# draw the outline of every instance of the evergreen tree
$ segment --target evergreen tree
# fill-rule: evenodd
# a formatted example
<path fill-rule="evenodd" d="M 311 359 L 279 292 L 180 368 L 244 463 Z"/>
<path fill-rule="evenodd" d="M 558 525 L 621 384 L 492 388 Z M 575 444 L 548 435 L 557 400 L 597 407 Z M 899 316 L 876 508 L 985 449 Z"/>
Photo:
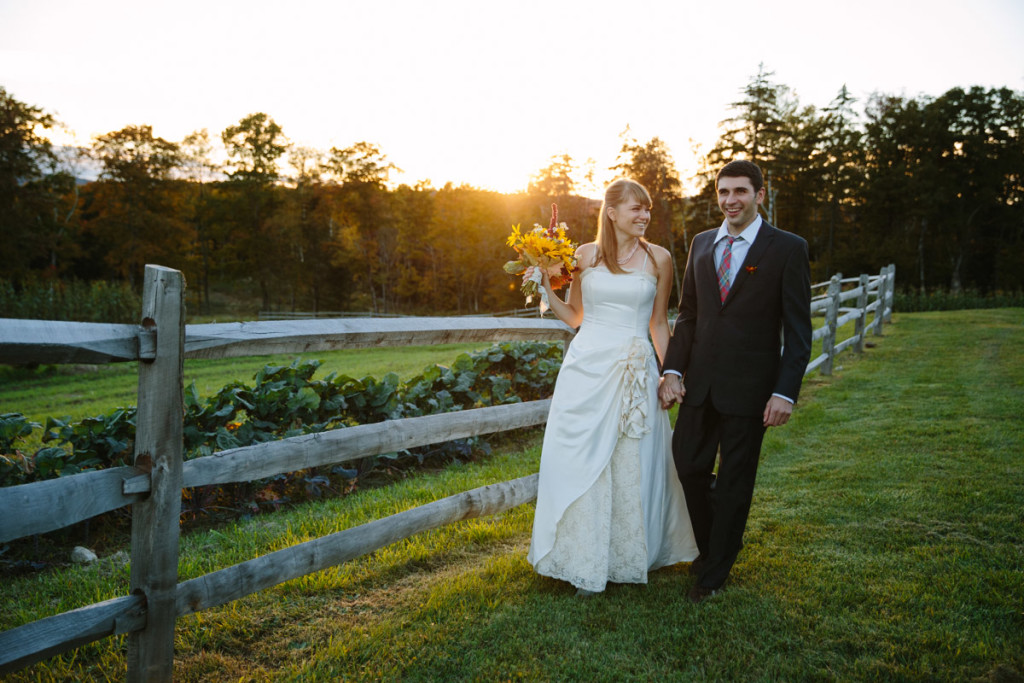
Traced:
<path fill-rule="evenodd" d="M 282 224 L 269 221 L 278 203 L 281 194 L 275 184 L 279 177 L 279 160 L 287 151 L 288 143 L 280 126 L 265 113 L 259 112 L 243 118 L 239 123 L 224 130 L 221 135 L 229 160 L 229 180 L 225 187 L 230 198 L 233 228 L 228 248 L 236 250 L 234 276 L 255 277 L 259 285 L 263 309 L 271 308 L 273 299 L 272 294 L 280 283 L 280 274 L 292 271 L 290 246 L 293 236 L 282 230 Z"/>

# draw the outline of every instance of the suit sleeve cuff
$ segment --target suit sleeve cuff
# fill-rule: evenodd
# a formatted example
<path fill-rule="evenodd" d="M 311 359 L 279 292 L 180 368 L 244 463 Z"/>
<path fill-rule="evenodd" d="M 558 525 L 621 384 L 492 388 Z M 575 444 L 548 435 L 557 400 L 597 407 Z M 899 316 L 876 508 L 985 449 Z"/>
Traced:
<path fill-rule="evenodd" d="M 663 370 L 662 375 L 666 375 L 671 374 L 676 376 L 682 378 L 682 374 L 678 371 L 670 369 L 667 369 Z"/>
<path fill-rule="evenodd" d="M 794 400 L 784 395 L 777 393 L 773 393 L 772 396 L 781 398 L 782 399 L 790 403 L 791 404 L 795 404 Z"/>

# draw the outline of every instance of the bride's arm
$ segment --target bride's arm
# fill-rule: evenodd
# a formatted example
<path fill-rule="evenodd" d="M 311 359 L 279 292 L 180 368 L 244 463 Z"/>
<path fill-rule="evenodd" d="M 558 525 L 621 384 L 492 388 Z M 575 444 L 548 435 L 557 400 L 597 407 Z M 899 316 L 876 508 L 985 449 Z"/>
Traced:
<path fill-rule="evenodd" d="M 657 274 L 657 285 L 650 325 L 651 338 L 660 364 L 664 359 L 670 336 L 667 313 L 668 302 L 671 291 L 673 279 L 670 253 L 663 248 L 656 245 L 651 245 Z"/>
<path fill-rule="evenodd" d="M 580 278 L 584 270 L 590 265 L 594 255 L 593 249 L 595 245 L 588 243 L 577 248 L 576 255 L 578 269 L 570 283 L 567 296 L 564 301 L 552 290 L 549 277 L 545 274 L 542 279 L 542 286 L 546 289 L 551 310 L 561 321 L 574 328 L 578 328 L 582 324 L 583 314 L 582 292 L 580 285 Z"/>

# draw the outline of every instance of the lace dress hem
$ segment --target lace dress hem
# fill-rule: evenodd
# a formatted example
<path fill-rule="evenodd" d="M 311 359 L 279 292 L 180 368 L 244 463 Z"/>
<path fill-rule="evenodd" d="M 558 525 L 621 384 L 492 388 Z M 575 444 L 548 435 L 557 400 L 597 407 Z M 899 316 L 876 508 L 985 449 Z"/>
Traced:
<path fill-rule="evenodd" d="M 566 581 L 578 588 L 594 592 L 602 592 L 608 583 L 646 583 L 648 566 L 643 511 L 641 498 L 640 439 L 622 436 L 619 440 L 610 461 L 591 488 L 569 506 L 557 526 L 554 545 L 550 552 L 536 563 L 535 569 L 539 574 Z"/>

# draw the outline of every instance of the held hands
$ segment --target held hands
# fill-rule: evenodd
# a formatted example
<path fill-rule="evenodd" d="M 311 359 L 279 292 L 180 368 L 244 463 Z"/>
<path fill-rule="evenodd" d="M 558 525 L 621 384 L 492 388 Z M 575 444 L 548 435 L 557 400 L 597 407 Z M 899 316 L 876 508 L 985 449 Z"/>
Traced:
<path fill-rule="evenodd" d="M 667 373 L 659 379 L 658 395 L 662 408 L 667 410 L 675 403 L 681 403 L 686 393 L 685 388 L 679 376 L 672 373 Z"/>
<path fill-rule="evenodd" d="M 767 403 L 763 416 L 763 423 L 765 427 L 781 426 L 787 423 L 793 411 L 793 404 L 783 398 L 776 396 L 772 396 Z"/>
<path fill-rule="evenodd" d="M 659 379 L 658 394 L 659 400 L 662 408 L 667 410 L 675 403 L 682 403 L 686 390 L 679 376 L 673 373 L 666 373 Z M 777 396 L 773 396 L 769 399 L 763 414 L 763 423 L 765 427 L 781 426 L 787 423 L 793 411 L 793 404 L 787 400 Z"/>

